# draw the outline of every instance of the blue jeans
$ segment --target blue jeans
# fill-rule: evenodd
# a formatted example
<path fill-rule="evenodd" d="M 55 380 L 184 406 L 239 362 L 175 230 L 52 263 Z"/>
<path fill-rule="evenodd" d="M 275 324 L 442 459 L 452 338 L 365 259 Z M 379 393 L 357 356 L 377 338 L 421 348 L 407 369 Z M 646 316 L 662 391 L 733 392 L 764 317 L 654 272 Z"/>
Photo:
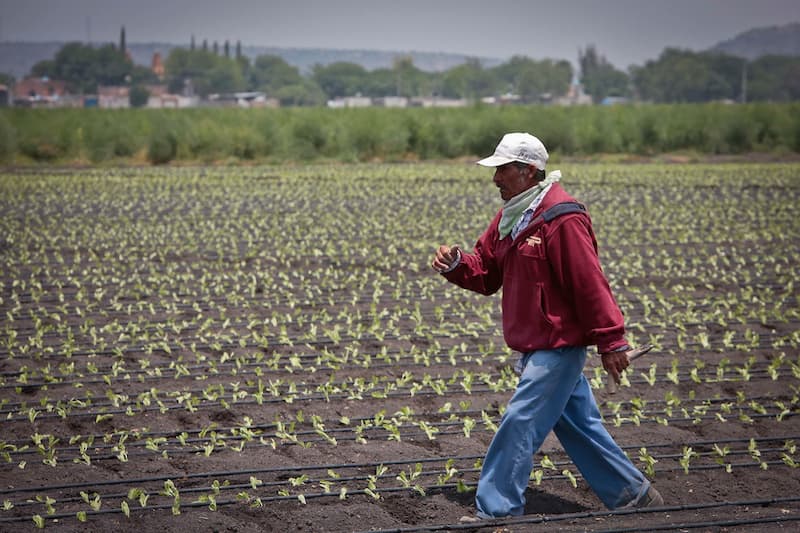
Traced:
<path fill-rule="evenodd" d="M 523 355 L 521 376 L 516 390 L 509 403 L 486 454 L 476 494 L 477 515 L 486 518 L 524 514 L 525 495 L 533 465 L 533 454 L 539 449 L 548 433 L 553 430 L 566 451 L 592 489 L 608 508 L 613 509 L 636 503 L 649 490 L 650 482 L 635 467 L 611 437 L 603 425 L 597 405 L 583 371 L 586 355 L 586 347 L 569 347 L 558 349 L 536 351 Z"/>

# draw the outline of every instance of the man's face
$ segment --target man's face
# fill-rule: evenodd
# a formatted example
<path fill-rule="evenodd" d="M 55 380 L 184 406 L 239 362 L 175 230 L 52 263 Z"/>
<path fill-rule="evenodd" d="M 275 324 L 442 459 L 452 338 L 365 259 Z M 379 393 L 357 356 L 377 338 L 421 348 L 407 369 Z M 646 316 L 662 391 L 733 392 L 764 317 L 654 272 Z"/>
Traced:
<path fill-rule="evenodd" d="M 530 188 L 536 183 L 535 178 L 535 168 L 529 165 L 524 167 L 513 163 L 508 163 L 503 165 L 496 167 L 493 179 L 494 183 L 500 190 L 501 197 L 505 202 L 526 190 Z"/>

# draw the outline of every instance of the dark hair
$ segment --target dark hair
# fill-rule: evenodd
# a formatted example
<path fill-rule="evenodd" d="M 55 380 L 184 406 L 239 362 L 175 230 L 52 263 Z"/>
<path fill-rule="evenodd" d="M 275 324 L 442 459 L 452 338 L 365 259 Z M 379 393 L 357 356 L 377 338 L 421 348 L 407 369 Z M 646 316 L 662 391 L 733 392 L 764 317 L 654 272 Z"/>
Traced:
<path fill-rule="evenodd" d="M 537 182 L 544 180 L 546 176 L 545 170 L 537 168 L 535 173 L 534 178 Z M 532 165 L 524 162 L 514 161 L 513 163 L 517 168 L 521 170 L 526 169 Z"/>

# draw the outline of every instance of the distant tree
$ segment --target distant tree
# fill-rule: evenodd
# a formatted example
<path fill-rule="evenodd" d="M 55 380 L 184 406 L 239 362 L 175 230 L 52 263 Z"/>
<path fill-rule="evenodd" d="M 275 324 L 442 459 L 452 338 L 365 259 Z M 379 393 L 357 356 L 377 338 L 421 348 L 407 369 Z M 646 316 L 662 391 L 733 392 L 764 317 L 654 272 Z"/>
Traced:
<path fill-rule="evenodd" d="M 66 81 L 70 90 L 84 93 L 95 93 L 98 85 L 121 85 L 130 79 L 135 70 L 134 66 L 121 51 L 111 44 L 97 48 L 77 42 L 72 42 L 64 45 L 56 54 L 53 60 L 40 61 L 32 67 L 31 74 L 38 77 L 47 76 L 51 78 Z"/>
<path fill-rule="evenodd" d="M 126 40 L 125 27 L 123 26 L 121 27 L 120 36 L 120 40 L 119 49 L 122 54 L 126 54 Z"/>
<path fill-rule="evenodd" d="M 493 76 L 491 71 L 484 69 L 478 59 L 469 59 L 464 63 L 450 69 L 443 74 L 442 83 L 442 95 L 451 98 L 458 98 L 477 99 L 486 96 L 490 96 L 497 93 L 501 83 Z"/>
<path fill-rule="evenodd" d="M 420 95 L 429 91 L 430 87 L 430 76 L 418 68 L 413 63 L 413 58 L 408 55 L 395 57 L 393 61 L 392 71 L 395 81 L 395 89 L 392 94 L 400 96 L 410 97 Z"/>
<path fill-rule="evenodd" d="M 252 67 L 249 72 L 249 83 L 252 88 L 271 94 L 283 87 L 288 86 L 302 86 L 303 79 L 297 68 L 290 65 L 283 59 L 278 56 L 265 54 L 256 57 Z"/>
<path fill-rule="evenodd" d="M 237 40 L 235 50 L 235 56 L 237 60 L 240 60 L 243 56 L 242 57 L 242 52 L 241 41 Z"/>
<path fill-rule="evenodd" d="M 800 57 L 782 56 L 764 56 L 746 64 L 742 63 L 743 74 L 747 76 L 747 101 L 800 101 Z"/>
<path fill-rule="evenodd" d="M 271 96 L 278 98 L 282 106 L 320 106 L 326 103 L 327 97 L 321 88 L 312 80 L 304 77 L 298 84 L 284 85 L 273 92 Z"/>
<path fill-rule="evenodd" d="M 0 84 L 8 86 L 13 86 L 15 82 L 15 79 L 13 75 L 8 73 L 0 72 Z"/>
<path fill-rule="evenodd" d="M 312 70 L 312 78 L 327 95 L 331 98 L 351 96 L 361 92 L 361 88 L 367 86 L 367 71 L 361 66 L 357 64 L 348 62 L 337 62 L 326 66 L 319 65 L 315 65 Z"/>
<path fill-rule="evenodd" d="M 30 74 L 32 76 L 40 78 L 43 77 L 50 77 L 54 76 L 55 72 L 55 61 L 51 59 L 47 60 L 42 60 L 34 64 L 31 69 Z"/>
<path fill-rule="evenodd" d="M 697 53 L 692 51 L 667 48 L 661 54 L 657 60 L 647 62 L 644 66 L 632 68 L 631 73 L 635 87 L 642 99 L 655 102 L 700 102 L 725 99 L 735 100 L 741 91 L 741 68 L 736 68 L 729 56 L 713 53 Z M 741 67 L 741 59 L 737 62 Z"/>
<path fill-rule="evenodd" d="M 217 41 L 214 41 L 213 44 L 213 48 L 212 48 L 214 55 L 219 55 L 219 47 Z"/>
<path fill-rule="evenodd" d="M 141 85 L 135 85 L 130 89 L 129 96 L 129 102 L 131 107 L 138 108 L 143 107 L 147 104 L 150 94 L 149 90 Z"/>
<path fill-rule="evenodd" d="M 195 50 L 195 38 L 194 34 L 191 35 L 190 44 L 190 50 L 193 51 Z"/>
<path fill-rule="evenodd" d="M 230 58 L 230 50 L 229 41 L 226 39 L 224 43 L 224 55 L 226 58 Z"/>
<path fill-rule="evenodd" d="M 134 65 L 131 70 L 130 77 L 130 81 L 131 85 L 138 85 L 155 83 L 159 82 L 158 76 L 149 68 L 141 65 Z"/>
<path fill-rule="evenodd" d="M 240 91 L 246 89 L 246 82 L 244 78 L 237 62 L 228 58 L 220 57 L 221 61 L 218 61 L 207 74 L 204 79 L 208 81 L 208 93 L 224 93 Z"/>
<path fill-rule="evenodd" d="M 204 39 L 202 45 L 202 49 L 203 51 L 207 51 L 208 49 L 208 44 L 207 39 Z"/>
<path fill-rule="evenodd" d="M 367 96 L 378 98 L 397 94 L 397 78 L 396 73 L 393 69 L 381 68 L 369 72 L 361 89 L 361 93 Z"/>
<path fill-rule="evenodd" d="M 584 52 L 579 52 L 580 79 L 585 92 L 590 95 L 595 103 L 599 103 L 609 96 L 615 96 L 619 97 L 630 96 L 630 79 L 626 73 L 617 69 L 598 54 L 594 46 L 590 44 Z"/>
<path fill-rule="evenodd" d="M 524 56 L 514 56 L 507 62 L 491 69 L 492 74 L 496 80 L 499 91 L 505 91 L 519 95 L 524 101 L 531 102 L 540 101 L 544 95 L 561 96 L 567 92 L 572 76 L 572 67 L 568 61 L 555 61 L 548 59 L 537 61 Z"/>
<path fill-rule="evenodd" d="M 112 46 L 108 45 L 95 49 L 92 67 L 97 84 L 102 85 L 123 85 L 129 80 L 133 70 L 133 65 L 124 53 L 116 49 Z"/>
<path fill-rule="evenodd" d="M 165 73 L 169 90 L 175 92 L 180 92 L 183 88 L 186 81 L 190 79 L 196 93 L 203 96 L 213 93 L 227 92 L 244 90 L 247 86 L 242 69 L 242 65 L 234 59 L 226 58 L 207 51 L 199 50 L 193 51 L 174 47 L 165 61 Z"/>

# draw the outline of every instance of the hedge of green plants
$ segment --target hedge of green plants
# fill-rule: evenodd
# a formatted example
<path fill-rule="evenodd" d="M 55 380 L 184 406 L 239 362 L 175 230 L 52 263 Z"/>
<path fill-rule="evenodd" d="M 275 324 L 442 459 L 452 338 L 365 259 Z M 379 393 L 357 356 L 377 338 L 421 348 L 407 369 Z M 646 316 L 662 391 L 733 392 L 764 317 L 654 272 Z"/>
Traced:
<path fill-rule="evenodd" d="M 738 154 L 753 152 L 787 153 L 800 152 L 800 104 L 731 104 L 550 107 L 546 106 L 475 107 L 451 109 L 396 109 L 374 108 L 350 109 L 305 108 L 267 109 L 219 109 L 201 108 L 178 110 L 129 109 L 123 110 L 80 109 L 6 109 L 0 112 L 0 161 L 7 164 L 133 162 L 160 164 L 172 162 L 229 162 L 244 161 L 275 162 L 321 160 L 347 161 L 441 159 L 476 156 L 491 151 L 504 132 L 526 130 L 540 137 L 552 153 L 567 156 L 599 154 L 633 154 L 650 155 L 675 152 Z"/>

